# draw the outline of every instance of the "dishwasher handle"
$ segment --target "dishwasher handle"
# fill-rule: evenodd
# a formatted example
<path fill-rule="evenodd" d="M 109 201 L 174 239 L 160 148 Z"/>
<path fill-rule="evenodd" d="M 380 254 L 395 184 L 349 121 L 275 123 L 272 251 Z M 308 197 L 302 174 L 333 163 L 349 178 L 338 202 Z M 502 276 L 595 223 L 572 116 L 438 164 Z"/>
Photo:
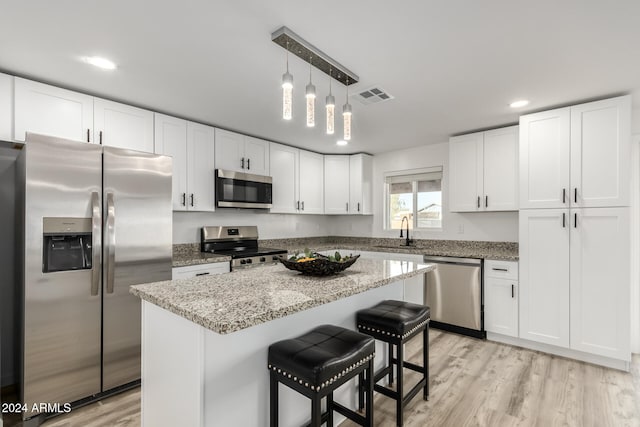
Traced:
<path fill-rule="evenodd" d="M 469 265 L 478 266 L 482 264 L 482 259 L 474 258 L 463 258 L 455 257 L 437 256 L 433 256 L 425 255 L 422 262 L 429 263 L 450 264 L 465 265 Z"/>

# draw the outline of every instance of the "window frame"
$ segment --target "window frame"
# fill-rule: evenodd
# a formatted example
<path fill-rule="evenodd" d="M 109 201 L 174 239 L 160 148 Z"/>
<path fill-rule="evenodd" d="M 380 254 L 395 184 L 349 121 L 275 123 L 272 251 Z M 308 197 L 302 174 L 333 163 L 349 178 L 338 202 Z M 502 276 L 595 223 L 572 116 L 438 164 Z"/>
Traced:
<path fill-rule="evenodd" d="M 444 201 L 442 183 L 444 174 L 443 171 L 443 166 L 433 166 L 433 167 L 386 172 L 383 177 L 384 189 L 383 199 L 384 201 L 384 207 L 383 230 L 399 230 L 395 229 L 391 226 L 390 199 L 390 187 L 391 183 L 387 182 L 389 178 L 406 176 L 409 178 L 414 175 L 428 174 L 433 173 L 440 173 L 441 212 L 440 227 L 417 227 L 418 223 L 418 217 L 417 213 L 418 205 L 418 183 L 419 179 L 411 179 L 413 205 L 412 226 L 412 230 L 425 231 L 442 231 L 444 218 Z"/>

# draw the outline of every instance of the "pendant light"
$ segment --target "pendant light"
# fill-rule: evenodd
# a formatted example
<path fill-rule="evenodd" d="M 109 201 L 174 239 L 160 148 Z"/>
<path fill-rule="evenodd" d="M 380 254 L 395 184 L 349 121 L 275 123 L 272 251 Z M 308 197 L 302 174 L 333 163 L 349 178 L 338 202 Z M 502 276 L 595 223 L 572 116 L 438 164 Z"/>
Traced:
<path fill-rule="evenodd" d="M 312 56 L 309 59 L 309 72 L 310 78 L 309 83 L 306 87 L 306 117 L 307 127 L 315 127 L 315 104 L 316 92 L 315 87 L 312 83 Z"/>
<path fill-rule="evenodd" d="M 329 77 L 330 75 L 329 82 L 329 94 L 326 98 L 326 135 L 334 135 L 335 105 L 335 98 L 332 94 L 331 87 L 332 80 L 331 73 L 331 69 L 330 67 Z"/>
<path fill-rule="evenodd" d="M 292 116 L 292 99 L 293 77 L 289 72 L 288 63 L 288 58 L 289 50 L 288 43 L 287 41 L 286 66 L 286 73 L 282 77 L 282 82 L 283 96 L 282 100 L 283 112 L 283 119 L 287 120 L 291 120 Z"/>
<path fill-rule="evenodd" d="M 349 80 L 347 76 L 346 91 L 346 103 L 343 107 L 343 127 L 344 125 L 343 133 L 344 131 L 343 140 L 346 141 L 351 140 L 351 130 L 352 108 L 350 104 L 349 105 L 348 96 L 349 98 L 348 91 Z"/>

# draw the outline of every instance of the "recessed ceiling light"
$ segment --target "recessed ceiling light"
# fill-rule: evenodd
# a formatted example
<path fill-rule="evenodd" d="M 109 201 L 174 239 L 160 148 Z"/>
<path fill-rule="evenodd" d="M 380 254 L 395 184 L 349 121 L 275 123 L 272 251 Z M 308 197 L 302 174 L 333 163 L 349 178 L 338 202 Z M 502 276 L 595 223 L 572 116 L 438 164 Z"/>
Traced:
<path fill-rule="evenodd" d="M 339 140 L 335 143 L 339 146 L 344 146 L 348 144 L 348 141 L 344 140 Z"/>
<path fill-rule="evenodd" d="M 510 105 L 511 108 L 518 108 L 523 107 L 529 104 L 529 101 L 527 100 L 519 100 L 512 102 Z"/>
<path fill-rule="evenodd" d="M 96 66 L 96 67 L 108 70 L 112 70 L 117 68 L 116 64 L 113 62 L 105 58 L 94 56 L 92 57 L 87 57 L 83 58 L 86 63 Z"/>

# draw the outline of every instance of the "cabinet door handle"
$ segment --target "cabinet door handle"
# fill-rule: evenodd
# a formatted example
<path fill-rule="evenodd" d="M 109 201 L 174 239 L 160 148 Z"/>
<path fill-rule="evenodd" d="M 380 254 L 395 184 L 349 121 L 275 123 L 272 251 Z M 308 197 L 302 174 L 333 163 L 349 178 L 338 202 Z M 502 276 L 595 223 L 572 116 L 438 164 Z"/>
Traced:
<path fill-rule="evenodd" d="M 508 272 L 508 269 L 506 268 L 492 268 L 492 270 L 497 271 Z"/>
<path fill-rule="evenodd" d="M 563 188 L 562 191 L 562 202 L 563 204 L 566 203 L 566 188 Z"/>
<path fill-rule="evenodd" d="M 247 169 L 250 170 L 250 158 L 247 158 Z"/>
<path fill-rule="evenodd" d="M 358 202 L 357 205 L 357 211 L 360 212 L 360 202 Z"/>
<path fill-rule="evenodd" d="M 299 210 L 300 210 L 300 201 L 297 201 L 296 205 L 296 209 Z"/>
<path fill-rule="evenodd" d="M 515 287 L 513 283 L 511 286 L 511 294 L 512 298 L 515 298 Z"/>
<path fill-rule="evenodd" d="M 243 158 L 245 157 L 241 158 L 241 168 L 244 169 L 245 167 L 245 158 Z"/>
<path fill-rule="evenodd" d="M 480 196 L 477 196 L 477 208 L 480 208 Z"/>
<path fill-rule="evenodd" d="M 103 143 L 103 138 L 102 140 L 103 135 L 103 131 L 100 131 L 99 134 L 99 144 L 102 145 Z"/>
<path fill-rule="evenodd" d="M 488 207 L 488 195 L 485 195 L 485 207 Z"/>
<path fill-rule="evenodd" d="M 578 195 L 577 197 L 578 191 L 576 186 L 574 189 L 574 203 L 578 204 L 577 203 L 577 199 Z"/>
<path fill-rule="evenodd" d="M 566 226 L 566 214 L 564 213 L 562 213 L 562 227 L 565 228 Z"/>
<path fill-rule="evenodd" d="M 194 195 L 195 194 L 191 193 L 190 198 L 190 206 L 193 207 L 194 207 Z"/>
<path fill-rule="evenodd" d="M 301 204 L 301 209 L 303 212 L 305 208 L 304 207 L 304 201 L 302 201 Z"/>
<path fill-rule="evenodd" d="M 90 142 L 90 129 L 87 129 L 87 142 Z"/>
<path fill-rule="evenodd" d="M 182 206 L 186 206 L 186 193 L 182 193 Z"/>
<path fill-rule="evenodd" d="M 577 228 L 577 213 L 574 213 L 574 228 Z"/>
<path fill-rule="evenodd" d="M 204 272 L 202 273 L 198 273 L 194 275 L 196 276 L 203 276 L 208 275 L 211 273 L 209 272 Z"/>
<path fill-rule="evenodd" d="M 349 209 L 349 204 L 347 201 L 346 206 L 346 210 L 348 213 Z"/>

